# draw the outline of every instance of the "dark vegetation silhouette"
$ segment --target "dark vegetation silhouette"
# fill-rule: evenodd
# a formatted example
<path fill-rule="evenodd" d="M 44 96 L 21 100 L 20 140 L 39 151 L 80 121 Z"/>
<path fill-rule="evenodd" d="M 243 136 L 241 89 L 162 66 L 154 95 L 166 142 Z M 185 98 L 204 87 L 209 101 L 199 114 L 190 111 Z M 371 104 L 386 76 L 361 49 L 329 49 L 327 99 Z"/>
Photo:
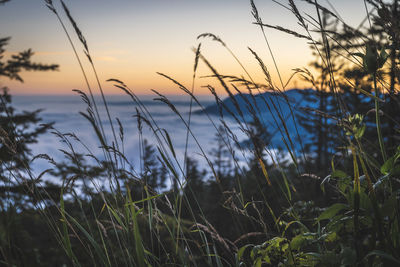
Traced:
<path fill-rule="evenodd" d="M 284 80 L 279 87 L 272 82 L 268 69 L 255 51 L 249 49 L 265 75 L 265 84 L 256 83 L 237 57 L 219 37 L 211 33 L 200 34 L 199 39 L 208 38 L 217 42 L 230 53 L 242 68 L 245 75 L 241 77 L 221 75 L 201 53 L 201 44 L 195 50 L 193 82 L 189 88 L 165 74 L 159 73 L 188 95 L 192 105 L 209 118 L 216 131 L 213 151 L 204 151 L 191 128 L 190 115 L 183 114 L 163 95 L 155 91 L 155 101 L 162 101 L 186 125 L 188 138 L 196 144 L 207 163 L 207 168 L 202 170 L 196 160 L 185 154 L 183 160 L 177 154 L 168 132 L 159 128 L 147 108 L 127 85 L 116 79 L 107 80 L 127 94 L 135 104 L 139 136 L 141 164 L 138 168 L 133 167 L 124 153 L 124 128 L 118 119 L 114 121 L 109 115 L 107 101 L 100 82 L 94 86 L 87 82 L 87 92 L 75 90 L 87 105 L 87 111 L 81 113 L 98 137 L 99 149 L 104 156 L 100 159 L 94 153 L 78 154 L 74 148 L 75 142 L 82 143 L 76 134 L 59 132 L 51 125 L 39 125 L 39 111 L 16 113 L 7 90 L 2 94 L 0 112 L 0 171 L 0 263 L 9 266 L 400 266 L 400 220 L 399 199 L 400 185 L 399 110 L 399 71 L 400 13 L 397 0 L 388 3 L 377 0 L 366 0 L 366 26 L 356 29 L 349 26 L 334 12 L 314 1 L 305 1 L 316 9 L 315 17 L 302 14 L 293 0 L 285 8 L 292 11 L 302 29 L 300 33 L 278 26 L 264 24 L 254 2 L 250 1 L 253 16 L 269 48 L 265 28 L 273 28 L 309 42 L 315 58 L 310 65 L 313 71 L 306 68 L 296 69 L 294 74 L 308 82 L 311 89 L 300 91 L 306 105 L 297 105 L 290 99 Z M 215 99 L 214 111 L 218 114 L 218 124 L 209 113 L 210 109 L 201 105 L 194 92 L 198 64 L 205 64 L 228 96 L 224 102 L 212 85 L 206 86 Z M 42 133 L 50 129 L 66 145 L 64 162 L 55 162 L 50 155 L 30 155 L 29 145 Z M 58 66 L 31 63 L 31 50 L 14 56 L 7 62 L 0 61 L 0 76 L 22 81 L 21 70 L 55 70 Z M 66 5 L 61 0 L 61 5 L 76 34 L 91 68 L 97 77 L 95 63 L 90 56 L 88 44 Z M 46 5 L 59 21 L 71 44 L 78 61 L 82 60 L 71 36 L 52 1 L 46 0 Z M 46 160 L 50 167 L 38 176 L 31 174 L 30 163 L 35 160 Z M 239 140 L 227 123 L 228 117 L 247 135 L 246 140 Z M 107 136 L 99 112 L 100 107 L 105 109 L 112 134 Z M 157 142 L 151 144 L 144 136 L 142 128 L 150 128 Z M 96 86 L 102 96 L 102 103 L 96 103 L 93 95 Z M 46 174 L 61 181 L 57 184 L 46 183 Z M 1 60 L 8 39 L 0 39 Z M 262 116 L 274 114 L 269 127 Z M 277 135 L 281 140 L 279 146 L 272 141 Z M 274 92 L 263 97 L 257 93 Z M 82 67 L 84 78 L 88 71 Z"/>

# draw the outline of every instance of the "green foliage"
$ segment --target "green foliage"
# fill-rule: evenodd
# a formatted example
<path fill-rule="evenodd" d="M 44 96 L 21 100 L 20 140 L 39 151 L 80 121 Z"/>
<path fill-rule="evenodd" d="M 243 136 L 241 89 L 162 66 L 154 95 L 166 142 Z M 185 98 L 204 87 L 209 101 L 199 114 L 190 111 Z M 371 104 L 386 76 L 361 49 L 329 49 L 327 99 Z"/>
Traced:
<path fill-rule="evenodd" d="M 389 56 L 386 52 L 385 46 L 378 52 L 376 47 L 375 44 L 367 43 L 366 46 L 365 50 L 366 50 L 365 54 L 359 53 L 355 53 L 354 55 L 361 57 L 363 61 L 363 66 L 365 71 L 370 74 L 376 74 L 379 69 L 381 69 L 386 62 Z"/>

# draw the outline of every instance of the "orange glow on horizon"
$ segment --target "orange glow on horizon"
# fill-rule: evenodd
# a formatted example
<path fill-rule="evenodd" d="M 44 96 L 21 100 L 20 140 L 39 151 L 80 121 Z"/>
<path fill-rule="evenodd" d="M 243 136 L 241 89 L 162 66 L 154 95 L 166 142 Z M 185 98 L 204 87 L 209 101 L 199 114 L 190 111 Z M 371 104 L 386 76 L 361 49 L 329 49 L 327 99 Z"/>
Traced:
<path fill-rule="evenodd" d="M 151 88 L 167 95 L 184 93 L 172 82 L 156 73 L 163 73 L 183 84 L 188 88 L 192 88 L 193 64 L 193 52 L 187 50 L 170 58 L 166 56 L 159 58 L 157 62 L 149 55 L 136 55 L 127 51 L 94 51 L 94 62 L 105 94 L 125 94 L 121 89 L 113 87 L 112 83 L 105 81 L 111 78 L 121 80 L 137 94 L 142 95 L 153 95 Z M 59 71 L 51 72 L 23 72 L 24 84 L 17 81 L 6 81 L 2 84 L 9 87 L 12 94 L 45 94 L 64 95 L 73 94 L 72 89 L 78 89 L 84 91 L 88 91 L 82 72 L 72 52 L 45 52 L 41 51 L 34 54 L 34 61 L 45 63 L 61 62 Z M 205 49 L 204 55 L 221 75 L 232 75 L 249 79 L 242 68 L 233 58 L 220 48 L 211 47 L 212 49 Z M 195 82 L 195 93 L 201 95 L 210 95 L 209 91 L 205 86 L 210 85 L 214 86 L 219 94 L 226 94 L 214 78 L 204 78 L 212 74 L 210 70 L 203 62 L 199 62 Z M 284 84 L 292 76 L 294 68 L 307 66 L 309 53 L 305 47 L 301 47 L 304 57 L 298 57 L 289 64 L 286 59 L 279 63 L 280 71 Z M 256 83 L 265 84 L 265 77 L 256 59 L 240 51 L 243 64 Z M 88 79 L 93 92 L 99 94 L 97 83 L 89 62 L 83 62 L 86 75 Z M 272 79 L 277 88 L 282 88 L 279 78 L 268 55 L 264 55 L 266 64 L 269 69 Z M 308 88 L 311 86 L 295 76 L 285 89 L 298 88 Z M 294 54 L 287 53 L 285 57 L 292 58 Z M 243 88 L 243 93 L 248 89 Z"/>
<path fill-rule="evenodd" d="M 102 3 L 76 2 L 70 1 L 68 5 L 73 16 L 86 39 L 104 90 L 108 94 L 124 94 L 105 80 L 115 78 L 124 82 L 138 94 L 152 95 L 151 89 L 159 90 L 162 94 L 182 94 L 176 85 L 160 76 L 155 72 L 165 73 L 190 88 L 192 82 L 194 54 L 190 48 L 202 43 L 201 52 L 221 75 L 245 76 L 245 72 L 225 48 L 210 38 L 197 39 L 198 35 L 205 32 L 212 32 L 220 37 L 258 83 L 263 83 L 264 79 L 263 74 L 257 61 L 249 51 L 248 46 L 258 54 L 268 68 L 277 87 L 282 88 L 270 53 L 259 27 L 253 24 L 254 19 L 251 14 L 251 7 L 247 1 L 234 1 L 228 6 L 223 2 L 199 1 L 175 1 L 169 2 L 159 1 L 156 6 L 146 1 L 131 1 L 117 4 L 98 0 Z M 21 74 L 25 82 L 21 83 L 15 81 L 1 80 L 0 85 L 9 87 L 12 94 L 72 94 L 72 89 L 88 90 L 78 63 L 67 38 L 56 18 L 46 7 L 29 0 L 11 1 L 0 8 L 0 22 L 4 28 L 3 36 L 12 36 L 10 43 L 6 48 L 7 56 L 31 47 L 35 54 L 32 61 L 44 63 L 56 63 L 60 65 L 60 70 L 56 72 L 25 72 Z M 307 41 L 289 35 L 272 29 L 264 29 L 284 83 L 290 78 L 293 69 L 306 67 L 313 58 Z M 259 3 L 258 8 L 266 23 L 283 26 L 302 33 L 295 16 L 280 6 L 267 2 Z M 97 84 L 90 66 L 82 52 L 82 46 L 67 18 L 62 17 L 81 59 L 93 91 L 98 92 Z M 216 81 L 199 77 L 210 75 L 211 71 L 200 61 L 194 90 L 198 94 L 209 94 L 208 89 L 201 87 L 210 84 L 215 85 L 218 93 L 224 93 Z M 345 20 L 357 25 L 363 18 L 362 14 L 358 17 L 347 7 L 356 3 L 340 0 L 338 6 Z M 310 88 L 308 84 L 296 78 L 285 88 Z M 26 13 L 27 8 L 32 12 Z"/>
<path fill-rule="evenodd" d="M 52 74 L 46 73 L 47 78 L 47 82 L 43 83 L 44 78 L 40 77 L 44 73 L 31 73 L 23 75 L 24 83 L 13 81 L 8 81 L 1 85 L 9 88 L 11 94 L 20 95 L 68 95 L 75 94 L 72 89 L 78 89 L 87 92 L 88 90 L 82 77 L 77 77 L 73 75 L 68 75 L 64 74 L 59 77 L 52 78 L 52 76 L 60 76 L 57 74 Z M 142 95 L 153 95 L 155 90 L 166 95 L 179 95 L 186 94 L 170 81 L 162 77 L 155 73 L 152 78 L 148 77 L 142 80 L 117 78 L 125 83 L 135 94 Z M 227 94 L 216 79 L 208 78 L 198 78 L 195 82 L 195 89 L 194 91 L 196 95 L 210 95 L 210 91 L 205 86 L 212 85 L 221 96 Z M 103 79 L 102 86 L 104 93 L 111 95 L 124 95 L 125 93 L 119 88 L 114 87 L 112 82 L 106 82 L 107 79 Z M 293 78 L 285 89 L 300 89 L 311 88 L 310 84 L 299 79 Z M 188 88 L 191 88 L 192 79 L 177 78 L 172 75 L 170 76 Z M 91 81 L 91 89 L 94 94 L 101 94 L 95 81 Z M 279 78 L 273 80 L 277 88 L 281 89 Z M 263 84 L 263 77 L 256 77 L 255 81 L 260 84 Z M 247 88 L 243 87 L 238 88 L 246 94 Z M 291 73 L 287 74 L 283 73 L 283 77 L 290 77 Z M 187 77 L 191 77 L 190 73 L 188 73 Z"/>

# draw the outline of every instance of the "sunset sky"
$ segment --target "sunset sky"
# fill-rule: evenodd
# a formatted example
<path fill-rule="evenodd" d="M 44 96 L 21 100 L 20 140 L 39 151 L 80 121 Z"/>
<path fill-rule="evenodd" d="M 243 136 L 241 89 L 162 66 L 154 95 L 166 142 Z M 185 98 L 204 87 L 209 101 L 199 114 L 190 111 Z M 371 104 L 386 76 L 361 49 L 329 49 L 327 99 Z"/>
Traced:
<path fill-rule="evenodd" d="M 149 94 L 151 89 L 156 89 L 166 94 L 179 94 L 178 88 L 155 73 L 161 72 L 169 75 L 186 85 L 190 86 L 192 74 L 194 55 L 191 48 L 198 45 L 197 35 L 206 32 L 211 32 L 222 38 L 259 82 L 263 80 L 257 62 L 247 49 L 249 47 L 256 51 L 268 66 L 274 80 L 279 83 L 271 58 L 259 27 L 252 24 L 254 20 L 251 14 L 250 2 L 245 0 L 80 0 L 65 1 L 87 40 L 93 58 L 106 92 L 114 94 L 121 92 L 104 81 L 110 78 L 116 78 L 122 80 L 139 94 Z M 33 60 L 44 63 L 56 63 L 60 65 L 60 71 L 51 73 L 28 72 L 23 74 L 24 84 L 0 79 L 0 85 L 7 85 L 13 94 L 70 94 L 73 88 L 86 90 L 82 74 L 65 35 L 54 14 L 49 11 L 42 0 L 14 0 L 0 7 L 1 37 L 12 37 L 6 56 L 31 47 L 36 53 Z M 284 80 L 289 78 L 293 68 L 305 67 L 312 58 L 307 42 L 270 29 L 265 30 Z M 223 74 L 244 75 L 240 67 L 222 46 L 208 39 L 202 39 L 202 54 Z M 255 1 L 264 23 L 283 26 L 304 33 L 298 25 L 295 17 L 287 10 L 270 0 Z M 330 0 L 339 14 L 349 25 L 356 26 L 363 20 L 365 13 L 363 0 Z M 200 86 L 207 85 L 211 81 L 200 77 L 196 82 L 196 93 L 208 92 Z M 296 1 L 302 11 L 314 16 L 315 8 L 305 5 L 303 1 Z M 54 1 L 66 24 L 70 26 L 58 1 Z M 210 71 L 200 63 L 199 75 L 209 75 Z M 77 48 L 82 52 L 82 47 L 69 26 Z M 293 82 L 289 87 L 305 87 L 301 82 Z M 318 2 L 329 7 L 329 2 L 324 0 Z M 276 0 L 286 6 L 288 2 L 284 0 Z"/>

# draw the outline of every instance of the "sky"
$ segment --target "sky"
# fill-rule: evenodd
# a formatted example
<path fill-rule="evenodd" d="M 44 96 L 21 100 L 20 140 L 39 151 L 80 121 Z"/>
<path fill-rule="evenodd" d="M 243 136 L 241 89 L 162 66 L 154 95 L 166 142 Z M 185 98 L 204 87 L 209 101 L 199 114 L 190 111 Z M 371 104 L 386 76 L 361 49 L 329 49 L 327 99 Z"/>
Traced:
<path fill-rule="evenodd" d="M 121 94 L 121 90 L 113 87 L 105 81 L 110 78 L 115 78 L 123 81 L 138 94 L 151 94 L 151 89 L 157 90 L 164 94 L 178 94 L 182 92 L 173 84 L 156 73 L 165 73 L 190 88 L 192 82 L 194 55 L 192 48 L 202 43 L 201 52 L 222 75 L 244 75 L 244 71 L 227 50 L 218 43 L 209 39 L 197 40 L 197 36 L 206 32 L 210 32 L 220 37 L 240 60 L 256 81 L 263 82 L 264 78 L 256 60 L 249 51 L 248 47 L 257 52 L 267 66 L 275 83 L 280 84 L 270 53 L 259 27 L 253 24 L 250 1 L 245 0 L 76 0 L 64 0 L 86 39 L 103 88 L 107 94 Z M 0 85 L 9 87 L 12 94 L 71 94 L 73 89 L 87 90 L 82 73 L 66 36 L 55 15 L 47 9 L 43 0 L 12 0 L 4 5 L 0 5 L 0 37 L 12 37 L 5 56 L 30 48 L 35 52 L 34 61 L 45 63 L 55 63 L 61 65 L 58 72 L 23 72 L 24 83 L 0 79 Z M 284 82 L 288 80 L 295 68 L 306 67 L 313 58 L 306 40 L 296 38 L 272 29 L 266 29 L 266 35 Z M 264 23 L 281 26 L 304 33 L 293 14 L 276 2 L 288 7 L 288 0 L 254 0 Z M 342 19 L 350 25 L 357 26 L 365 18 L 364 0 L 320 0 L 319 3 L 328 7 L 331 3 Z M 59 1 L 55 0 L 54 3 L 71 35 L 83 62 L 94 91 L 98 93 L 90 67 L 85 59 L 82 48 L 62 9 Z M 212 74 L 204 64 L 200 63 L 197 78 L 195 82 L 195 93 L 205 94 L 209 91 L 204 86 L 215 83 L 212 79 L 201 77 Z M 302 13 L 315 16 L 315 8 L 299 0 L 295 1 Z M 293 79 L 287 88 L 303 88 L 309 86 L 298 79 Z"/>

